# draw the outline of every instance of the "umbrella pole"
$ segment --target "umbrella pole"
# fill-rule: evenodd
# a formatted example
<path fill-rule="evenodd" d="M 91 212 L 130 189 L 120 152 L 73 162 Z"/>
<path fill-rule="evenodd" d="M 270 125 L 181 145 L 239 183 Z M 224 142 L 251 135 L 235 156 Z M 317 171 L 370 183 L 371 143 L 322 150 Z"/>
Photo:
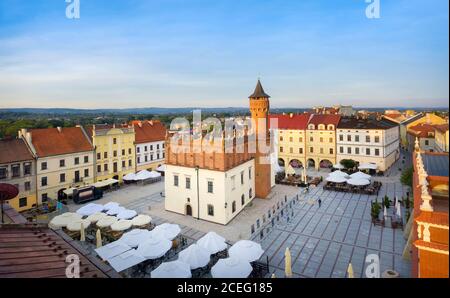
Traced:
<path fill-rule="evenodd" d="M 3 201 L 1 201 L 1 211 L 2 221 L 2 225 L 4 222 L 4 214 Z"/>

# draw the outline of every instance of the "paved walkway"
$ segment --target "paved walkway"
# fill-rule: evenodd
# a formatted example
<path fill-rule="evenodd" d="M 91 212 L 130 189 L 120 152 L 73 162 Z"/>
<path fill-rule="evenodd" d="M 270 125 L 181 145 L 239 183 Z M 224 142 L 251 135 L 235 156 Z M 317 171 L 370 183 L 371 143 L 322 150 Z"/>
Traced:
<path fill-rule="evenodd" d="M 355 277 L 363 277 L 366 268 L 365 259 L 368 254 L 377 254 L 380 259 L 380 272 L 389 269 L 394 269 L 403 277 L 410 277 L 410 262 L 402 259 L 402 255 L 406 240 L 401 229 L 394 230 L 389 227 L 374 226 L 371 222 L 370 211 L 371 207 L 370 203 L 376 197 L 366 195 L 341 193 L 328 191 L 324 191 L 321 186 L 311 190 L 309 194 L 300 196 L 299 200 L 284 214 L 289 214 L 290 218 L 288 221 L 286 215 L 278 221 L 268 234 L 261 240 L 258 235 L 253 236 L 254 240 L 260 242 L 265 252 L 263 258 L 269 257 L 270 271 L 280 277 L 284 276 L 284 255 L 286 247 L 290 247 L 292 258 L 292 268 L 295 277 L 345 277 L 349 262 L 351 262 L 355 273 Z M 379 198 L 387 194 L 392 197 L 403 194 L 404 188 L 399 182 L 385 183 L 381 190 Z M 319 197 L 323 201 L 320 208 L 316 202 Z M 392 215 L 392 209 L 388 215 Z"/>

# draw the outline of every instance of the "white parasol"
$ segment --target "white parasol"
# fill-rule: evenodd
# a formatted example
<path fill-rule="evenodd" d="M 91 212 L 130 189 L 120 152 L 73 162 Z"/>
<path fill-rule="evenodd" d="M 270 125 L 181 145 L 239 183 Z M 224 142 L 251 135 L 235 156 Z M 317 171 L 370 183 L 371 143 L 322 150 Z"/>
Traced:
<path fill-rule="evenodd" d="M 237 242 L 229 249 L 229 254 L 232 258 L 233 257 L 241 258 L 250 262 L 256 261 L 257 260 L 261 257 L 264 252 L 260 244 L 249 240 L 241 240 Z"/>
<path fill-rule="evenodd" d="M 371 176 L 360 171 L 357 172 L 350 175 L 350 178 L 360 179 L 364 179 L 369 180 L 371 179 Z"/>
<path fill-rule="evenodd" d="M 197 241 L 197 244 L 203 247 L 208 250 L 211 254 L 214 254 L 224 250 L 227 249 L 227 245 L 224 238 L 216 233 L 211 231 L 212 232 L 209 232 Z"/>
<path fill-rule="evenodd" d="M 137 215 L 137 212 L 134 210 L 126 209 L 121 211 L 117 214 L 117 218 L 122 219 L 131 219 Z"/>
<path fill-rule="evenodd" d="M 139 253 L 147 259 L 157 259 L 165 255 L 172 247 L 172 243 L 171 241 L 156 234 L 151 231 L 147 239 L 139 244 L 137 250 Z"/>
<path fill-rule="evenodd" d="M 137 247 L 139 244 L 143 242 L 150 237 L 149 235 L 151 232 L 147 230 L 141 229 L 135 229 L 123 234 L 121 238 L 118 240 L 122 241 L 131 247 Z"/>
<path fill-rule="evenodd" d="M 342 177 L 338 175 L 329 175 L 325 180 L 329 182 L 338 183 L 343 183 L 347 182 L 347 179 L 344 177 Z"/>
<path fill-rule="evenodd" d="M 202 247 L 197 244 L 193 244 L 179 253 L 179 260 L 180 260 L 190 265 L 190 269 L 195 269 L 204 267 L 210 262 L 210 258 L 211 254 L 207 249 Z"/>
<path fill-rule="evenodd" d="M 154 270 L 151 273 L 151 278 L 191 278 L 192 276 L 189 264 L 183 262 L 179 260 L 163 263 Z"/>
<path fill-rule="evenodd" d="M 253 269 L 249 262 L 240 258 L 230 257 L 225 259 L 221 259 L 213 266 L 211 270 L 211 274 L 213 278 L 247 278 L 251 273 Z"/>
<path fill-rule="evenodd" d="M 163 224 L 156 226 L 152 232 L 159 234 L 169 240 L 172 240 L 177 237 L 181 230 L 179 226 L 180 225 L 175 224 L 163 223 Z"/>
<path fill-rule="evenodd" d="M 356 186 L 363 186 L 370 185 L 371 182 L 369 180 L 365 179 L 360 179 L 352 178 L 347 180 L 347 184 L 353 185 Z"/>

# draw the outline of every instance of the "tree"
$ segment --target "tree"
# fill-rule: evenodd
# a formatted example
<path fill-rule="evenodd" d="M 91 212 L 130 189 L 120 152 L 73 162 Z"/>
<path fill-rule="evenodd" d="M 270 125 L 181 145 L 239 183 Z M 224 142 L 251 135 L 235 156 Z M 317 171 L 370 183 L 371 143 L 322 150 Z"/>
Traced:
<path fill-rule="evenodd" d="M 413 173 L 413 168 L 411 167 L 408 168 L 403 170 L 400 180 L 402 184 L 407 186 L 412 187 Z"/>
<path fill-rule="evenodd" d="M 340 164 L 343 166 L 347 169 L 351 169 L 355 167 L 356 165 L 356 161 L 355 161 L 351 159 L 344 159 L 340 161 Z"/>

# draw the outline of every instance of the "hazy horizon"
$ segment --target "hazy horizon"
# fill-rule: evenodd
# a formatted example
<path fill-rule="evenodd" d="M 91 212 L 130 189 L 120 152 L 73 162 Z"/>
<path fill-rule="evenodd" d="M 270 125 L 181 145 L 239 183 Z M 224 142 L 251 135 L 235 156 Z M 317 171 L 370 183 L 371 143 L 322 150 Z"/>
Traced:
<path fill-rule="evenodd" d="M 102 109 L 162 107 L 173 108 L 190 106 L 208 108 L 219 107 L 245 107 L 259 76 L 267 93 L 272 96 L 271 107 L 303 109 L 318 105 L 327 106 L 338 104 L 372 108 L 410 107 L 443 108 L 448 107 L 449 89 L 448 0 L 411 0 L 381 1 L 381 18 L 369 20 L 364 13 L 368 4 L 363 0 L 328 1 L 324 0 L 285 1 L 169 0 L 136 0 L 129 2 L 114 0 L 80 1 L 80 19 L 72 20 L 65 16 L 66 3 L 62 0 L 33 1 L 23 0 L 2 0 L 0 7 L 0 108 L 49 108 Z"/>

